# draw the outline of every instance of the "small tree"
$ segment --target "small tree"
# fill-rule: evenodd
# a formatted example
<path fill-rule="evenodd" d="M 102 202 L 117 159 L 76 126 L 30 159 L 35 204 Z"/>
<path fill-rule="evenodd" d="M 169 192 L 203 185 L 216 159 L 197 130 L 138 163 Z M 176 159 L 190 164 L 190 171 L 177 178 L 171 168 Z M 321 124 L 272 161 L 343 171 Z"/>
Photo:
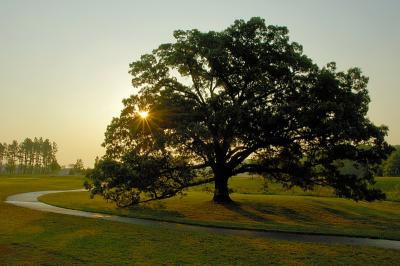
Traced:
<path fill-rule="evenodd" d="M 334 62 L 321 69 L 302 53 L 302 47 L 297 43 L 289 41 L 287 28 L 278 26 L 266 26 L 263 19 L 253 18 L 248 21 L 239 20 L 224 31 L 204 33 L 196 30 L 174 32 L 175 42 L 161 45 L 150 54 L 143 55 L 141 59 L 131 64 L 132 83 L 140 92 L 123 101 L 124 107 L 119 118 L 114 118 L 107 128 L 105 142 L 106 154 L 89 175 L 92 180 L 91 189 L 92 194 L 100 194 L 122 206 L 132 205 L 142 201 L 171 197 L 188 187 L 209 182 L 215 182 L 214 202 L 229 202 L 228 181 L 231 176 L 244 172 L 257 173 L 288 186 L 299 186 L 305 189 L 312 189 L 315 185 L 332 186 L 338 196 L 361 200 L 383 199 L 385 195 L 380 191 L 369 187 L 374 182 L 373 173 L 392 148 L 384 140 L 388 128 L 375 126 L 367 119 L 368 103 L 367 79 L 357 67 L 344 72 L 337 72 Z M 360 171 L 340 171 L 345 162 L 349 162 Z"/>
<path fill-rule="evenodd" d="M 383 175 L 386 176 L 400 176 L 400 149 L 398 149 L 392 153 L 384 163 L 383 166 Z"/>
<path fill-rule="evenodd" d="M 3 161 L 6 155 L 6 151 L 7 145 L 5 142 L 4 144 L 0 143 L 0 174 L 2 173 L 3 169 Z"/>
<path fill-rule="evenodd" d="M 84 163 L 83 165 L 83 160 L 81 159 L 77 159 L 76 163 L 72 165 L 72 169 L 71 169 L 69 174 L 72 175 L 79 174 L 83 174 L 85 172 Z"/>

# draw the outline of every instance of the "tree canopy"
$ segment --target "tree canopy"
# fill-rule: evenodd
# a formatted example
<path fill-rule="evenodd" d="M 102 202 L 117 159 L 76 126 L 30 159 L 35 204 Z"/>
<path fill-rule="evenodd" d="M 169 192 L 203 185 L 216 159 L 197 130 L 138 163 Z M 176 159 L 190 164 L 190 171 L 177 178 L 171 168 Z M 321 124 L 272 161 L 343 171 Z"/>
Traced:
<path fill-rule="evenodd" d="M 303 53 L 301 44 L 290 42 L 287 27 L 268 25 L 260 18 L 252 18 L 248 21 L 238 20 L 221 32 L 201 32 L 197 30 L 174 31 L 175 42 L 161 45 L 150 54 L 146 54 L 129 66 L 133 85 L 139 92 L 122 101 L 125 106 L 119 117 L 113 119 L 105 134 L 106 155 L 98 162 L 89 176 L 92 181 L 90 186 L 92 194 L 100 194 L 122 206 L 126 206 L 149 200 L 171 197 L 188 187 L 209 182 L 215 182 L 214 201 L 221 202 L 230 201 L 227 183 L 230 177 L 244 172 L 257 173 L 288 186 L 299 186 L 305 189 L 312 189 L 315 185 L 329 186 L 335 189 L 337 196 L 360 200 L 384 199 L 384 193 L 369 186 L 374 182 L 374 172 L 392 149 L 384 140 L 388 129 L 384 126 L 375 126 L 367 117 L 369 98 L 367 88 L 368 78 L 363 76 L 359 68 L 352 68 L 345 72 L 337 71 L 335 63 L 330 63 L 321 69 Z M 343 171 L 343 165 L 350 163 L 357 171 Z"/>

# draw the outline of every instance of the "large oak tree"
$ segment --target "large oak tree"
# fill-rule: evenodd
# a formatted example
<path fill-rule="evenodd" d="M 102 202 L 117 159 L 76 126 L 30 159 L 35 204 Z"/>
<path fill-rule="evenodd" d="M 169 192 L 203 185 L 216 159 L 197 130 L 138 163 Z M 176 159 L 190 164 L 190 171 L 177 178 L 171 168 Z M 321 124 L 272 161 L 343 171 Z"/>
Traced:
<path fill-rule="evenodd" d="M 334 62 L 321 69 L 302 53 L 302 46 L 289 40 L 287 27 L 267 26 L 262 18 L 253 18 L 248 21 L 238 20 L 230 27 L 220 32 L 211 31 L 206 33 L 195 30 L 174 32 L 175 42 L 161 45 L 150 54 L 146 54 L 129 66 L 133 85 L 139 92 L 123 101 L 124 107 L 119 118 L 113 119 L 105 134 L 106 154 L 89 175 L 92 181 L 89 185 L 93 194 L 100 194 L 122 206 L 126 206 L 149 200 L 171 197 L 188 187 L 209 182 L 215 182 L 214 202 L 230 202 L 227 183 L 229 178 L 240 173 L 257 173 L 288 186 L 299 186 L 305 189 L 311 189 L 317 185 L 333 187 L 338 196 L 361 200 L 383 199 L 385 195 L 380 191 L 372 188 L 374 171 L 392 149 L 384 140 L 388 128 L 375 126 L 367 117 L 369 98 L 367 88 L 368 80 L 357 67 L 344 72 L 337 71 Z"/>

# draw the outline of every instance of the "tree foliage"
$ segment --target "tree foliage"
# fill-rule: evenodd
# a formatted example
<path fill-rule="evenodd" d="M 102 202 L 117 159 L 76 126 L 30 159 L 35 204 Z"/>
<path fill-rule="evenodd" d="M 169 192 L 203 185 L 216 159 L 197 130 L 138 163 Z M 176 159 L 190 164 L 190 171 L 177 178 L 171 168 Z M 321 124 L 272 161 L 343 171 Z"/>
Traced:
<path fill-rule="evenodd" d="M 398 146 L 397 146 L 395 151 L 393 151 L 386 161 L 383 164 L 383 175 L 386 176 L 400 176 L 400 147 Z"/>
<path fill-rule="evenodd" d="M 77 159 L 77 160 L 73 165 L 72 163 L 72 168 L 70 169 L 69 174 L 72 175 L 83 174 L 85 172 L 84 163 L 83 165 L 83 160 L 81 159 Z"/>
<path fill-rule="evenodd" d="M 139 92 L 123 101 L 124 107 L 119 117 L 113 119 L 105 134 L 106 154 L 89 175 L 92 180 L 90 187 L 93 194 L 100 194 L 122 206 L 131 205 L 141 201 L 174 196 L 185 188 L 202 183 L 215 182 L 214 202 L 230 201 L 227 183 L 231 176 L 246 172 L 257 173 L 288 186 L 299 186 L 305 189 L 312 189 L 315 185 L 332 186 L 338 196 L 361 200 L 383 199 L 385 194 L 369 187 L 374 182 L 373 173 L 392 148 L 383 140 L 388 130 L 385 126 L 377 127 L 366 117 L 370 100 L 367 89 L 368 78 L 363 76 L 359 68 L 352 68 L 345 72 L 337 71 L 335 62 L 320 68 L 302 52 L 302 46 L 295 42 L 290 42 L 287 27 L 266 25 L 263 19 L 253 18 L 248 21 L 239 20 L 222 32 L 190 30 L 174 32 L 175 42 L 161 45 L 150 54 L 146 54 L 130 65 L 130 73 L 133 77 L 132 84 Z M 350 172 L 342 170 L 344 162 L 350 162 L 352 167 L 363 170 Z M 139 115 L 142 110 L 148 111 L 148 117 L 144 118 Z"/>
<path fill-rule="evenodd" d="M 19 143 L 15 140 L 8 144 L 6 143 L 0 144 L 0 173 L 4 172 L 10 174 L 29 174 L 36 173 L 45 174 L 61 169 L 56 158 L 56 154 L 58 150 L 56 142 L 52 142 L 48 139 L 39 138 L 35 137 L 33 140 L 30 138 L 26 138 L 23 142 Z"/>

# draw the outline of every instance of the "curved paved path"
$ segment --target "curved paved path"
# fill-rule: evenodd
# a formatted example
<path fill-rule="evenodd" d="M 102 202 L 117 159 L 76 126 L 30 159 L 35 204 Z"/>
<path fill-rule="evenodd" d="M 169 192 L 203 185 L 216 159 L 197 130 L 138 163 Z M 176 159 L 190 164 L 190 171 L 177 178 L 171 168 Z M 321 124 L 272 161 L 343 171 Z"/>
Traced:
<path fill-rule="evenodd" d="M 121 222 L 139 225 L 154 226 L 165 228 L 176 228 L 190 230 L 200 232 L 207 232 L 234 235 L 260 237 L 281 240 L 307 242 L 329 244 L 336 244 L 357 245 L 396 249 L 400 250 L 400 241 L 352 237 L 336 236 L 293 233 L 266 231 L 259 231 L 240 229 L 230 229 L 210 227 L 182 224 L 171 222 L 164 222 L 135 218 L 127 217 L 75 210 L 57 207 L 39 201 L 38 197 L 46 194 L 64 192 L 72 192 L 85 191 L 81 189 L 78 190 L 58 190 L 31 192 L 18 194 L 10 196 L 6 199 L 6 202 L 15 205 L 41 211 L 63 214 L 84 217 L 102 219 L 112 221 Z"/>

